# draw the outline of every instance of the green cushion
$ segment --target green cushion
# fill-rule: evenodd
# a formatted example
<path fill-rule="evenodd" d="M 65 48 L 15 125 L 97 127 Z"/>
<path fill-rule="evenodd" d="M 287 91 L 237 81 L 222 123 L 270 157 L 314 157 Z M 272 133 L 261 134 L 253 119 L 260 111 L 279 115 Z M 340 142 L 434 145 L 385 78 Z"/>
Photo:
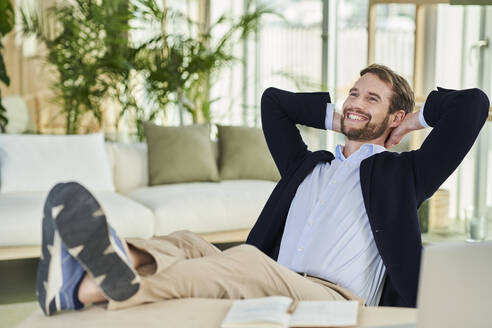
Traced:
<path fill-rule="evenodd" d="M 222 126 L 218 125 L 218 134 L 220 154 L 220 176 L 222 180 L 241 179 L 254 179 L 278 181 L 280 179 L 280 175 L 268 149 L 262 130 L 258 128 L 254 128 L 235 126 Z"/>
<path fill-rule="evenodd" d="M 217 164 L 215 160 L 208 125 L 198 125 L 174 127 L 168 127 L 158 126 L 147 121 L 144 125 L 144 132 L 146 137 L 148 148 L 149 185 L 153 185 L 177 183 L 205 181 L 219 181 Z"/>

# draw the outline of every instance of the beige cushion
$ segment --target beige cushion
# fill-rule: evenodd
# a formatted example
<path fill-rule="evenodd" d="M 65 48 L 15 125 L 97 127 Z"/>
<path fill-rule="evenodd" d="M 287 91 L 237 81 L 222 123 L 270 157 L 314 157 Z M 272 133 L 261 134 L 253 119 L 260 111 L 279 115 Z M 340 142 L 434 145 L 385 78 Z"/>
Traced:
<path fill-rule="evenodd" d="M 136 189 L 125 193 L 125 195 L 143 204 L 154 212 L 156 218 L 155 235 L 161 235 L 168 234 L 174 231 L 186 229 L 199 233 L 251 228 L 257 219 L 276 183 L 271 181 L 249 180 L 237 180 L 233 181 L 223 181 L 219 183 L 195 183 L 173 184 Z"/>
<path fill-rule="evenodd" d="M 21 193 L 5 193 L 0 196 L 0 246 L 37 245 L 41 244 L 41 227 L 43 206 L 48 192 L 23 192 Z M 113 192 L 101 191 L 94 193 L 104 210 L 108 220 L 119 234 L 123 237 L 131 237 L 148 238 L 153 235 L 154 227 L 154 215 L 150 209 L 124 196 Z"/>
<path fill-rule="evenodd" d="M 245 179 L 254 179 L 278 181 L 280 179 L 280 175 L 268 149 L 262 130 L 258 128 L 254 128 L 235 126 L 220 126 L 219 124 L 218 129 L 220 156 L 220 176 L 222 180 Z"/>
<path fill-rule="evenodd" d="M 113 176 L 115 188 L 117 192 L 148 186 L 148 172 L 147 147 L 146 143 L 128 143 L 130 144 L 116 143 L 107 143 L 111 148 L 112 157 L 114 162 L 113 169 L 114 174 Z"/>
<path fill-rule="evenodd" d="M 198 125 L 174 127 L 163 127 L 147 122 L 144 127 L 148 147 L 149 185 L 156 185 L 188 182 L 209 181 L 218 181 L 218 171 L 209 134 L 209 127 L 205 125 Z"/>

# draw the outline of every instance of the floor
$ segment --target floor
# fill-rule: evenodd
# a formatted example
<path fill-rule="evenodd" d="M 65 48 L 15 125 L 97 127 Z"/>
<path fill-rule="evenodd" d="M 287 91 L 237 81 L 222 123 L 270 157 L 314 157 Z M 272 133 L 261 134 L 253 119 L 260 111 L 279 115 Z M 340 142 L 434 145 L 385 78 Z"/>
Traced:
<path fill-rule="evenodd" d="M 21 322 L 38 308 L 35 292 L 35 282 L 38 259 L 26 259 L 22 260 L 0 261 L 0 328 L 9 328 L 14 327 Z"/>
<path fill-rule="evenodd" d="M 37 268 L 38 259 L 25 259 L 21 260 L 0 261 L 0 305 L 7 304 L 32 301 L 36 300 L 35 289 L 36 270 Z"/>
<path fill-rule="evenodd" d="M 0 305 L 0 328 L 11 328 L 15 327 L 24 321 L 28 317 L 34 313 L 34 312 L 40 308 L 37 302 L 26 302 L 24 303 L 17 303 L 2 305 Z"/>

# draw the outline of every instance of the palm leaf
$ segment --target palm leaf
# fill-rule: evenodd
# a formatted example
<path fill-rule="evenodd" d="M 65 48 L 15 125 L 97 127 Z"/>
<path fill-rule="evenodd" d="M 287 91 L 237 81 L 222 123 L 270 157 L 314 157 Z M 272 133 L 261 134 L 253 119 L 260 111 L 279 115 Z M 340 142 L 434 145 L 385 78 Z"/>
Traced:
<path fill-rule="evenodd" d="M 0 81 L 1 81 L 7 86 L 11 85 L 10 84 L 10 79 L 7 74 L 6 69 L 4 62 L 3 55 L 1 51 L 3 47 L 0 43 Z"/>
<path fill-rule="evenodd" d="M 14 26 L 15 22 L 15 14 L 12 6 L 10 0 L 0 0 L 0 18 L 1 16 L 0 25 L 0 37 L 4 37 L 7 33 L 11 31 Z"/>

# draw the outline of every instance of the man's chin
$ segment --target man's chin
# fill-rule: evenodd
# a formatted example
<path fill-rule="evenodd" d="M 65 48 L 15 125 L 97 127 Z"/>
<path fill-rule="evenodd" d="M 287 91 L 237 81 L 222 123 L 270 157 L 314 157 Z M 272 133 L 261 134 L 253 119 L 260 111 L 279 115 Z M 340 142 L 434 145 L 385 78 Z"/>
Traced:
<path fill-rule="evenodd" d="M 348 140 L 355 141 L 365 141 L 363 137 L 364 133 L 364 131 L 360 129 L 356 129 L 350 128 L 352 129 L 344 129 L 344 131 L 342 131 L 342 133 Z"/>
<path fill-rule="evenodd" d="M 384 121 L 380 124 L 373 124 L 367 123 L 362 127 L 355 127 L 351 124 L 343 120 L 342 119 L 341 126 L 341 132 L 345 135 L 348 140 L 361 142 L 365 142 L 374 140 L 378 138 L 383 135 L 388 128 L 389 115 L 387 115 Z"/>
<path fill-rule="evenodd" d="M 363 129 L 350 129 L 350 130 L 343 132 L 342 132 L 348 140 L 352 141 L 363 142 L 369 142 L 374 140 L 381 136 L 383 134 L 379 134 L 369 133 Z"/>
<path fill-rule="evenodd" d="M 363 142 L 364 141 L 370 141 L 366 138 L 362 138 L 357 136 L 345 135 L 346 139 L 350 140 L 351 141 Z"/>

